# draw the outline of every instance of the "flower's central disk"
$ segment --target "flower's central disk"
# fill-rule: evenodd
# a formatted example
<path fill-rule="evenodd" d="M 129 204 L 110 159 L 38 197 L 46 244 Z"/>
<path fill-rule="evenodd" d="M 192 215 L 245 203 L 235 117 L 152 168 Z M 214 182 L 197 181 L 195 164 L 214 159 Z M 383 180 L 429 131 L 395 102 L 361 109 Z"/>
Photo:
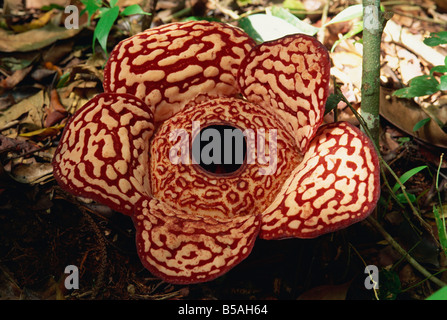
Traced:
<path fill-rule="evenodd" d="M 152 194 L 156 199 L 161 199 L 175 210 L 193 215 L 220 218 L 227 218 L 255 214 L 263 211 L 272 201 L 291 172 L 302 160 L 293 138 L 274 114 L 260 107 L 239 99 L 223 98 L 208 101 L 198 105 L 187 107 L 166 121 L 160 126 L 151 143 L 150 177 Z"/>
<path fill-rule="evenodd" d="M 239 128 L 225 124 L 215 124 L 202 129 L 192 142 L 192 155 L 194 163 L 196 163 L 204 170 L 210 174 L 221 175 L 237 174 L 237 173 L 245 163 L 247 150 L 247 143 L 243 131 Z"/>

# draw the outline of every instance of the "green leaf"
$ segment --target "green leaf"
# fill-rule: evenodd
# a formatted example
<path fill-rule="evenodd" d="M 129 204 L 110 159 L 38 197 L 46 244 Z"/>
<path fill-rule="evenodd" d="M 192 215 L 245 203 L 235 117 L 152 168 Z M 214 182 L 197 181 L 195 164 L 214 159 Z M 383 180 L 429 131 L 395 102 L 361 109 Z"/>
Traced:
<path fill-rule="evenodd" d="M 427 45 L 432 47 L 435 46 L 445 44 L 447 44 L 447 31 L 442 31 L 440 32 L 434 33 L 430 33 L 430 37 L 426 38 L 425 38 L 423 42 Z"/>
<path fill-rule="evenodd" d="M 348 7 L 339 13 L 331 20 L 323 26 L 325 26 L 341 22 L 349 21 L 356 18 L 364 16 L 363 15 L 363 5 L 359 4 L 357 5 L 353 5 Z"/>
<path fill-rule="evenodd" d="M 445 216 L 441 217 L 437 207 L 433 205 L 433 211 L 437 227 L 440 245 L 447 256 L 447 234 Z"/>
<path fill-rule="evenodd" d="M 261 42 L 273 40 L 277 39 L 290 34 L 302 33 L 302 30 L 280 18 L 271 15 L 261 14 L 255 14 L 242 18 L 239 22 L 239 26 L 251 37 L 254 30 L 258 36 L 262 40 Z M 244 28 L 248 26 L 249 27 L 247 30 Z M 253 38 L 257 40 L 254 36 Z"/>
<path fill-rule="evenodd" d="M 392 94 L 394 95 L 401 98 L 409 98 L 410 94 L 410 88 L 408 87 L 404 87 L 406 88 L 402 88 L 397 90 Z"/>
<path fill-rule="evenodd" d="M 413 98 L 428 95 L 430 95 L 437 92 L 438 87 L 434 88 L 430 87 L 429 88 L 423 87 L 418 87 L 413 86 L 409 87 L 396 90 L 393 94 L 394 95 L 401 98 Z"/>
<path fill-rule="evenodd" d="M 412 86 L 425 87 L 423 86 L 430 87 L 436 87 L 438 83 L 436 79 L 433 77 L 429 75 L 423 75 L 412 78 L 410 81 L 410 85 Z"/>
<path fill-rule="evenodd" d="M 181 20 L 182 22 L 189 21 L 208 21 L 223 22 L 220 19 L 213 17 L 194 16 L 193 16 L 189 16 Z"/>
<path fill-rule="evenodd" d="M 257 44 L 264 42 L 263 38 L 261 36 L 256 30 L 253 25 L 250 19 L 247 17 L 240 19 L 238 23 L 239 27 L 243 29 Z"/>
<path fill-rule="evenodd" d="M 305 5 L 299 0 L 284 0 L 282 4 L 283 7 L 287 9 L 296 10 L 301 10 L 305 11 L 306 9 Z"/>
<path fill-rule="evenodd" d="M 98 9 L 99 13 L 99 14 L 96 16 L 100 19 L 104 13 L 112 9 L 108 7 L 102 7 Z"/>
<path fill-rule="evenodd" d="M 444 287 L 440 289 L 427 298 L 426 300 L 447 300 L 447 287 Z"/>
<path fill-rule="evenodd" d="M 96 26 L 93 37 L 93 50 L 96 38 L 97 39 L 102 49 L 107 53 L 107 42 L 108 36 L 113 25 L 119 14 L 119 7 L 118 6 L 111 8 L 107 11 L 103 12 L 103 13 Z"/>
<path fill-rule="evenodd" d="M 151 13 L 145 12 L 138 4 L 134 4 L 125 8 L 120 14 L 123 16 L 128 16 L 132 15 L 139 14 L 151 15 Z"/>
<path fill-rule="evenodd" d="M 342 101 L 342 95 L 340 94 L 335 94 L 333 93 L 332 95 L 331 93 L 327 99 L 325 107 L 325 113 L 323 114 L 327 114 L 328 113 L 337 107 L 340 101 Z"/>
<path fill-rule="evenodd" d="M 405 204 L 409 202 L 403 193 L 400 193 L 396 195 L 397 200 L 398 198 L 399 203 Z M 415 195 L 407 192 L 408 199 L 409 199 L 411 203 L 414 203 L 417 199 Z"/>
<path fill-rule="evenodd" d="M 287 22 L 296 27 L 300 30 L 300 33 L 313 36 L 314 35 L 319 31 L 319 28 L 317 28 L 301 20 L 286 9 L 281 7 L 275 6 L 273 6 L 271 10 L 273 16 L 277 17 Z"/>
<path fill-rule="evenodd" d="M 49 11 L 53 9 L 63 10 L 62 11 L 66 8 L 62 6 L 57 4 L 48 4 L 50 5 L 45 5 L 40 8 L 40 10 L 45 11 Z"/>
<path fill-rule="evenodd" d="M 434 76 L 432 75 L 436 72 L 437 73 L 443 73 L 447 72 L 447 66 L 439 65 L 440 66 L 436 66 L 432 68 L 431 68 L 430 72 L 430 76 Z"/>
<path fill-rule="evenodd" d="M 440 77 L 440 81 L 439 90 L 445 91 L 446 89 L 447 91 L 447 75 L 444 75 Z"/>
<path fill-rule="evenodd" d="M 428 166 L 424 165 L 412 169 L 404 173 L 399 179 L 402 184 L 403 184 L 416 174 L 427 167 Z M 400 188 L 400 184 L 398 184 L 397 181 L 392 190 L 394 192 L 395 192 Z"/>
<path fill-rule="evenodd" d="M 419 121 L 415 124 L 413 128 L 413 132 L 417 131 L 418 130 L 429 122 L 430 122 L 431 118 L 428 117 L 428 118 L 423 119 Z"/>
<path fill-rule="evenodd" d="M 410 137 L 399 137 L 397 140 L 399 143 L 401 147 L 403 144 L 408 142 L 412 140 L 411 139 Z"/>
<path fill-rule="evenodd" d="M 66 72 L 68 73 L 63 74 L 60 78 L 56 86 L 56 88 L 60 88 L 64 87 L 67 83 L 70 77 L 70 72 Z"/>
<path fill-rule="evenodd" d="M 282 4 L 282 7 L 286 9 L 300 11 L 307 11 L 305 6 L 301 1 L 297 0 L 284 0 Z M 300 19 L 304 19 L 305 18 L 305 14 L 301 14 L 297 15 Z"/>
<path fill-rule="evenodd" d="M 393 95 L 403 98 L 412 98 L 421 96 L 430 95 L 439 91 L 439 83 L 434 77 L 427 75 L 424 75 L 413 78 L 410 82 L 409 87 L 400 89 L 395 91 Z"/>
<path fill-rule="evenodd" d="M 111 8 L 116 6 L 116 5 L 118 1 L 119 0 L 110 0 L 109 3 Z"/>
<path fill-rule="evenodd" d="M 359 22 L 356 22 L 349 32 L 348 32 L 341 38 L 336 41 L 335 42 L 332 47 L 331 50 L 332 53 L 334 51 L 336 46 L 342 41 L 351 37 L 363 31 L 363 22 L 361 21 L 357 21 Z"/>
<path fill-rule="evenodd" d="M 398 294 L 402 292 L 400 278 L 396 271 L 393 270 L 381 269 L 379 275 L 379 300 L 394 300 L 397 298 Z"/>
<path fill-rule="evenodd" d="M 90 21 L 93 14 L 95 14 L 97 10 L 101 7 L 101 0 L 81 0 L 81 2 L 85 5 L 85 9 L 82 10 L 80 14 L 81 17 L 86 11 L 88 14 L 88 26 L 90 23 Z"/>

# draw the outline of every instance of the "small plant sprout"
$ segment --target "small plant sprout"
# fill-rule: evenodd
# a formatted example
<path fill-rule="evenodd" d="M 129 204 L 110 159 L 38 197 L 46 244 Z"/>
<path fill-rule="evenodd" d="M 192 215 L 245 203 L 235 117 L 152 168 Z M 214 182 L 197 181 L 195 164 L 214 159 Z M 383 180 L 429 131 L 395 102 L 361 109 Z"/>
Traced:
<path fill-rule="evenodd" d="M 88 24 L 90 24 L 91 18 L 99 11 L 99 19 L 95 28 L 94 32 L 92 46 L 94 52 L 95 50 L 95 44 L 97 40 L 103 50 L 107 55 L 107 40 L 110 32 L 115 22 L 120 15 L 124 17 L 137 14 L 142 14 L 149 15 L 151 14 L 146 12 L 137 4 L 126 7 L 122 12 L 117 4 L 118 0 L 111 0 L 107 3 L 101 0 L 80 0 L 85 5 L 85 9 L 81 11 L 81 15 L 87 12 L 88 14 Z"/>

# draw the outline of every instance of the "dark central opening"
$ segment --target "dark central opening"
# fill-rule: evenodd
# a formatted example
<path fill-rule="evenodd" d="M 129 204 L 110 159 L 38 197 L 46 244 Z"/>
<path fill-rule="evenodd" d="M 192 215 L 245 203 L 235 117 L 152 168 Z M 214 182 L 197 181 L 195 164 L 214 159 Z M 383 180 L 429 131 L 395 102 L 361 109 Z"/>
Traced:
<path fill-rule="evenodd" d="M 197 164 L 206 171 L 215 174 L 229 174 L 238 170 L 243 164 L 245 160 L 247 147 L 245 137 L 241 129 L 228 125 L 219 124 L 217 125 L 211 125 L 201 130 L 199 134 L 195 138 L 192 144 L 192 155 L 196 164 Z"/>

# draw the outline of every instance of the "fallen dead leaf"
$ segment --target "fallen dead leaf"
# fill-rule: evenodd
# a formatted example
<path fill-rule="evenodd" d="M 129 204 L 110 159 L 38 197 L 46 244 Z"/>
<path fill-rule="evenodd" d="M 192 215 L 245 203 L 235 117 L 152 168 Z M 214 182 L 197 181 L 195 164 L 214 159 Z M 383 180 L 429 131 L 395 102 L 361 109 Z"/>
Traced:
<path fill-rule="evenodd" d="M 403 45 L 408 48 L 417 55 L 434 66 L 443 65 L 445 57 L 434 49 L 424 44 L 423 41 L 424 38 L 422 34 L 416 35 L 411 34 L 408 29 L 400 26 L 392 20 L 389 20 L 386 25 L 384 31 L 384 42 L 395 42 Z"/>
<path fill-rule="evenodd" d="M 397 56 L 399 59 L 399 65 L 400 73 L 402 80 L 403 84 L 408 84 L 413 77 L 419 76 L 423 74 L 418 57 L 407 50 L 403 49 L 399 49 L 401 50 L 397 50 Z"/>
<path fill-rule="evenodd" d="M 13 88 L 22 81 L 31 70 L 33 67 L 32 65 L 25 68 L 18 70 L 14 71 L 11 75 L 5 78 L 0 81 L 0 93 L 4 90 Z"/>
<path fill-rule="evenodd" d="M 65 126 L 65 124 L 58 124 L 60 125 L 56 125 L 47 127 L 33 131 L 24 133 L 22 133 L 18 136 L 25 137 L 33 137 L 39 139 L 44 139 L 50 136 L 54 136 L 58 134 Z"/>
<path fill-rule="evenodd" d="M 15 101 L 14 98 L 11 94 L 10 94 L 0 97 L 0 112 L 5 110 L 9 107 L 14 104 Z"/>
<path fill-rule="evenodd" d="M 0 117 L 0 128 L 4 128 L 7 124 L 20 118 L 20 122 L 22 125 L 25 124 L 34 130 L 42 128 L 42 121 L 44 114 L 43 105 L 49 105 L 49 99 L 42 89 L 36 94 L 29 97 L 12 106 L 2 113 Z"/>
<path fill-rule="evenodd" d="M 26 7 L 29 8 L 36 8 L 38 9 L 44 7 L 42 6 L 47 6 L 52 4 L 56 4 L 64 7 L 69 4 L 70 4 L 70 0 L 27 0 L 26 3 Z"/>
<path fill-rule="evenodd" d="M 50 103 L 48 108 L 47 108 L 45 121 L 43 125 L 47 128 L 53 126 L 61 120 L 67 116 L 67 112 L 63 105 L 61 103 L 56 89 L 52 89 L 50 95 Z"/>
<path fill-rule="evenodd" d="M 425 142 L 432 145 L 443 148 L 447 148 L 447 135 L 439 126 L 435 121 L 431 121 L 415 132 L 413 130 L 415 124 L 429 116 L 417 103 L 409 99 L 401 99 L 394 96 L 392 94 L 394 90 L 381 87 L 381 102 L 380 115 L 404 132 Z"/>
<path fill-rule="evenodd" d="M 55 10 L 51 10 L 42 14 L 39 18 L 35 19 L 28 23 L 24 24 L 12 25 L 10 26 L 14 31 L 19 33 L 21 32 L 25 32 L 31 30 L 40 28 L 47 24 L 55 13 Z"/>
<path fill-rule="evenodd" d="M 352 83 L 356 88 L 361 88 L 361 79 L 362 57 L 354 52 L 341 51 L 339 52 L 333 52 L 331 55 L 334 62 L 334 67 L 341 71 L 346 77 L 345 80 L 348 79 L 348 83 Z"/>
<path fill-rule="evenodd" d="M 58 40 L 70 38 L 76 35 L 82 30 L 83 25 L 78 29 L 67 29 L 50 23 L 41 28 L 32 30 L 17 34 L 12 33 L 0 28 L 0 51 L 7 52 L 25 52 L 40 49 L 49 45 Z"/>
<path fill-rule="evenodd" d="M 31 185 L 45 182 L 52 178 L 53 170 L 51 163 L 47 162 L 43 163 L 34 162 L 29 164 L 22 163 L 15 166 L 10 173 L 12 178 L 18 182 Z"/>
<path fill-rule="evenodd" d="M 5 136 L 1 135 L 0 136 L 0 155 L 1 153 L 10 152 L 21 152 L 28 153 L 37 150 L 39 147 L 35 144 L 32 142 L 20 138 L 16 139 L 9 138 Z"/>

